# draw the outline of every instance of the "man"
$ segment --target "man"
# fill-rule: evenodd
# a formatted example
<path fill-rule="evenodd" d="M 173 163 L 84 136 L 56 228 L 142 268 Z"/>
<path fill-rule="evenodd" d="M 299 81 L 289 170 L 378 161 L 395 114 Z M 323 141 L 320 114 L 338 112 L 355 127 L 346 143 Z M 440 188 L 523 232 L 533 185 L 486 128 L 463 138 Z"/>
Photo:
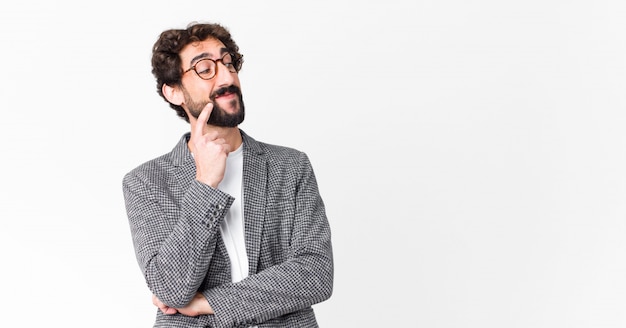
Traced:
<path fill-rule="evenodd" d="M 238 74 L 244 60 L 228 30 L 217 24 L 192 24 L 188 28 L 163 31 L 153 48 L 152 70 L 157 82 L 157 91 L 181 117 L 190 124 L 190 132 L 184 134 L 172 151 L 143 164 L 126 174 L 123 180 L 123 192 L 137 259 L 158 308 L 154 327 L 318 327 L 312 306 L 327 299 L 332 295 L 333 265 L 330 229 L 310 161 L 304 153 L 290 148 L 267 144 L 257 141 L 238 128 L 244 117 L 244 107 Z"/>

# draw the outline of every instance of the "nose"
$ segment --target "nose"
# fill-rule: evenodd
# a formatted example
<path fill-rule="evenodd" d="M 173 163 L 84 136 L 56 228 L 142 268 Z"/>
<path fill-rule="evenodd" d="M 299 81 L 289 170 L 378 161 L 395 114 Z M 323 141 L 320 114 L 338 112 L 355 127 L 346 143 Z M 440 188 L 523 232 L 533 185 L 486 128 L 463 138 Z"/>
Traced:
<path fill-rule="evenodd" d="M 238 74 L 236 73 L 231 73 L 227 67 L 220 61 L 218 61 L 217 66 L 217 70 L 215 78 L 216 79 L 216 83 L 218 87 L 228 86 L 232 85 L 235 79 L 234 74 Z"/>

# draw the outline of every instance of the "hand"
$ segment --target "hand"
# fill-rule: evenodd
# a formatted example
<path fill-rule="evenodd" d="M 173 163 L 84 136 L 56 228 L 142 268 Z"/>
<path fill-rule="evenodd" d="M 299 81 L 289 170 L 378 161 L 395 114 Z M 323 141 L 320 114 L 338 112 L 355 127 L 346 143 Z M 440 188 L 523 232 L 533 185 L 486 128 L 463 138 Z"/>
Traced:
<path fill-rule="evenodd" d="M 166 305 L 162 302 L 153 294 L 152 299 L 153 304 L 159 308 L 165 315 L 170 315 L 178 313 L 189 316 L 195 316 L 209 314 L 214 314 L 213 310 L 204 296 L 200 293 L 196 293 L 194 297 L 185 307 L 181 308 L 173 308 Z"/>
<path fill-rule="evenodd" d="M 178 312 L 177 309 L 169 307 L 162 302 L 153 294 L 152 297 L 152 301 L 154 305 L 158 307 L 161 311 L 163 313 L 169 315 L 175 314 Z"/>
<path fill-rule="evenodd" d="M 214 314 L 214 312 L 204 295 L 198 292 L 194 297 L 185 307 L 176 309 L 178 312 L 184 315 L 190 316 L 194 316 L 210 314 Z"/>
<path fill-rule="evenodd" d="M 203 109 L 201 113 L 196 120 L 191 123 L 191 134 L 189 144 L 190 149 L 194 156 L 196 167 L 196 179 L 201 182 L 216 188 L 223 179 L 226 165 L 227 156 L 230 151 L 230 147 L 224 138 L 220 138 L 217 131 L 204 132 L 213 109 L 213 103 L 208 103 Z"/>

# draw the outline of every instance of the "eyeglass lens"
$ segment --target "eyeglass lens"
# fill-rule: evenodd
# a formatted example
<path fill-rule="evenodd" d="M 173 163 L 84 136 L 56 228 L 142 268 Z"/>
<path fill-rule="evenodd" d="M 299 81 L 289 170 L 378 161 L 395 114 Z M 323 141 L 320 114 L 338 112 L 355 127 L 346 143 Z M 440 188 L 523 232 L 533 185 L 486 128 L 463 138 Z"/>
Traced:
<path fill-rule="evenodd" d="M 201 78 L 208 79 L 213 77 L 216 73 L 216 66 L 217 66 L 216 62 L 210 59 L 205 59 L 198 61 L 195 65 L 195 69 L 198 74 Z M 230 72 L 235 73 L 235 68 L 233 64 L 232 54 L 226 53 L 221 59 L 217 60 L 222 62 L 226 66 Z"/>

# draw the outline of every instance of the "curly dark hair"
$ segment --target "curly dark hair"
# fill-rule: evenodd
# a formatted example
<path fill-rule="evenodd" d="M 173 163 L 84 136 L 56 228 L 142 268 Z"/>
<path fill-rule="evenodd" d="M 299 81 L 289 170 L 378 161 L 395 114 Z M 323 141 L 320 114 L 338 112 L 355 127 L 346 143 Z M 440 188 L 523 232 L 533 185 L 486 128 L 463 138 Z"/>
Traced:
<path fill-rule="evenodd" d="M 169 103 L 170 107 L 174 109 L 179 117 L 189 122 L 189 118 L 182 107 L 171 103 L 166 99 L 162 91 L 163 84 L 171 86 L 180 86 L 183 72 L 181 60 L 179 54 L 182 49 L 187 45 L 191 43 L 206 40 L 210 38 L 214 38 L 222 42 L 233 57 L 234 62 L 234 66 L 238 72 L 243 62 L 243 57 L 239 52 L 239 48 L 232 38 L 228 29 L 221 25 L 214 23 L 192 23 L 185 29 L 171 29 L 162 32 L 153 47 L 152 54 L 152 73 L 156 79 L 158 94 Z"/>

